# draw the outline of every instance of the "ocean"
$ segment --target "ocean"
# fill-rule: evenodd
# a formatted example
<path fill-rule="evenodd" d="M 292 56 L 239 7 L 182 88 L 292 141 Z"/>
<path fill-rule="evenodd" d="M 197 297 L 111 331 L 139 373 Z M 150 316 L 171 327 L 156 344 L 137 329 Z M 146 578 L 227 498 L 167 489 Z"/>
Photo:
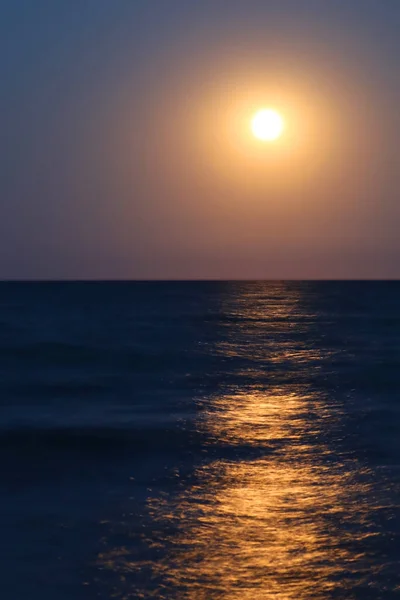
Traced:
<path fill-rule="evenodd" d="M 87 600 L 96 599 L 227 600 L 400 599 L 400 282 L 82 282 L 76 283 L 0 283 L 0 462 L 0 525 L 1 529 L 0 594 L 2 600 Z"/>

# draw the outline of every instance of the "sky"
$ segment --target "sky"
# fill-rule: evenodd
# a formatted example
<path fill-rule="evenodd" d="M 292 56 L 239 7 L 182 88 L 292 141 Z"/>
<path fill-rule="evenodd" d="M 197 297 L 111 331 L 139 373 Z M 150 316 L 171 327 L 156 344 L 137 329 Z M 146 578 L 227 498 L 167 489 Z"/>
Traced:
<path fill-rule="evenodd" d="M 399 194 L 400 72 L 400 1 L 394 0 L 153 0 L 0 0 L 0 74 L 3 88 L 0 97 L 0 279 L 276 279 L 400 278 Z M 275 107 L 287 122 L 284 134 L 276 143 L 262 143 L 250 134 L 251 115 L 262 107 Z"/>

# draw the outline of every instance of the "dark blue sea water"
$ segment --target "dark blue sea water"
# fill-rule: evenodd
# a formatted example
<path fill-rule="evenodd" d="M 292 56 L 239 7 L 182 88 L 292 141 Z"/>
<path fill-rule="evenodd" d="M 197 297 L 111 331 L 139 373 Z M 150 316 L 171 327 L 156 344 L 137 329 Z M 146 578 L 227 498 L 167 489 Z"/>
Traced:
<path fill-rule="evenodd" d="M 102 599 L 235 600 L 400 599 L 400 282 L 236 283 L 0 283 L 0 529 L 1 533 L 0 594 L 3 600 L 71 600 Z"/>

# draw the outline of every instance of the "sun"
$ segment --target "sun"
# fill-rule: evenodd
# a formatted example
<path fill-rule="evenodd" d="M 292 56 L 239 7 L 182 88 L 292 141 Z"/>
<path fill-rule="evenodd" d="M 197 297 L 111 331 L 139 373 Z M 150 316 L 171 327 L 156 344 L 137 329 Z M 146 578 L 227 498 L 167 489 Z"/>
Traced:
<path fill-rule="evenodd" d="M 279 138 L 282 134 L 285 126 L 283 118 L 277 111 L 270 109 L 261 109 L 253 116 L 251 124 L 252 131 L 255 137 L 263 141 L 273 141 Z"/>

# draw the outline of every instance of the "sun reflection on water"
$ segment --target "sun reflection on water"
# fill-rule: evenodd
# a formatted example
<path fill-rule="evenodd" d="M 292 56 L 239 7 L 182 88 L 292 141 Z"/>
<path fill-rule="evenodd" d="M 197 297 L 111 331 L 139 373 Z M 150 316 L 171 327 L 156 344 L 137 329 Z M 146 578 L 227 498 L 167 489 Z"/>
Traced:
<path fill-rule="evenodd" d="M 323 456 L 329 451 L 321 444 L 310 443 L 310 438 L 318 433 L 318 424 L 309 425 L 306 410 L 313 398 L 278 395 L 271 397 L 258 395 L 252 396 L 227 397 L 218 400 L 218 412 L 212 411 L 207 416 L 211 439 L 217 436 L 237 447 L 272 442 L 271 452 L 256 460 L 217 460 L 199 468 L 196 474 L 198 483 L 177 497 L 174 502 L 155 500 L 151 506 L 152 518 L 164 527 L 173 525 L 176 532 L 167 560 L 158 562 L 157 571 L 167 588 L 180 591 L 176 597 L 188 600 L 278 598 L 283 600 L 321 598 L 335 587 L 335 577 L 341 573 L 347 563 L 354 563 L 355 556 L 331 530 L 330 523 L 346 518 L 346 504 L 352 497 L 345 490 L 354 486 L 350 472 L 324 464 Z M 164 598 L 161 587 L 156 597 Z"/>
<path fill-rule="evenodd" d="M 226 443 L 233 446 L 238 445 L 258 446 L 260 442 L 267 451 L 269 441 L 273 442 L 274 449 L 280 441 L 296 446 L 296 452 L 300 452 L 305 443 L 306 435 L 318 434 L 318 423 L 313 421 L 313 415 L 318 414 L 318 421 L 323 417 L 327 409 L 311 395 L 300 396 L 294 392 L 283 394 L 278 390 L 272 389 L 270 394 L 264 394 L 259 391 L 252 393 L 238 393 L 234 395 L 216 396 L 208 406 L 199 425 L 207 431 L 208 437 L 208 443 Z"/>
<path fill-rule="evenodd" d="M 324 457 L 330 453 L 324 445 L 312 439 L 319 434 L 318 422 L 311 426 L 307 418 L 307 408 L 314 398 L 277 395 L 270 397 L 258 394 L 253 396 L 226 397 L 216 400 L 217 408 L 206 414 L 200 427 L 209 427 L 209 444 L 216 436 L 237 448 L 266 442 L 264 456 L 253 460 L 233 459 L 213 460 L 197 468 L 194 482 L 190 487 L 166 497 L 153 497 L 148 504 L 149 529 L 143 531 L 143 540 L 152 553 L 150 561 L 137 561 L 128 548 L 118 548 L 100 558 L 104 566 L 119 573 L 121 579 L 117 588 L 117 598 L 175 598 L 182 600 L 278 598 L 282 600 L 324 598 L 335 589 L 339 575 L 357 566 L 359 576 L 365 571 L 362 555 L 358 556 L 351 547 L 351 528 L 339 538 L 337 525 L 343 523 L 348 516 L 347 506 L 367 491 L 353 478 L 351 466 L 325 464 Z M 143 586 L 136 577 L 145 574 Z"/>
<path fill-rule="evenodd" d="M 368 564 L 359 543 L 377 534 L 369 527 L 367 507 L 363 508 L 362 501 L 369 489 L 368 476 L 348 457 L 343 461 L 332 443 L 342 416 L 340 407 L 326 395 L 309 385 L 304 370 L 318 368 L 319 352 L 302 338 L 273 339 L 271 331 L 286 333 L 298 321 L 298 331 L 307 331 L 307 317 L 299 308 L 299 296 L 286 290 L 287 321 L 282 320 L 283 308 L 280 300 L 278 319 L 272 319 L 272 330 L 265 321 L 272 316 L 259 301 L 241 297 L 234 304 L 243 319 L 242 324 L 234 328 L 229 324 L 228 332 L 217 351 L 246 357 L 250 361 L 246 373 L 259 373 L 263 366 L 263 359 L 284 365 L 290 383 L 275 385 L 255 384 L 250 374 L 248 389 L 235 385 L 210 397 L 197 400 L 201 411 L 195 428 L 204 441 L 204 459 L 198 463 L 188 484 L 177 486 L 164 495 L 156 494 L 148 501 L 146 520 L 142 524 L 141 541 L 148 553 L 148 560 L 139 559 L 127 544 L 101 554 L 98 563 L 119 577 L 115 590 L 115 597 L 193 600 L 252 600 L 261 599 L 298 600 L 321 599 L 333 596 L 339 585 L 343 593 L 349 583 L 362 585 L 368 573 Z M 299 374 L 300 385 L 289 377 L 290 370 Z M 251 339 L 252 344 L 241 343 Z M 357 505 L 357 511 L 348 508 Z"/>

